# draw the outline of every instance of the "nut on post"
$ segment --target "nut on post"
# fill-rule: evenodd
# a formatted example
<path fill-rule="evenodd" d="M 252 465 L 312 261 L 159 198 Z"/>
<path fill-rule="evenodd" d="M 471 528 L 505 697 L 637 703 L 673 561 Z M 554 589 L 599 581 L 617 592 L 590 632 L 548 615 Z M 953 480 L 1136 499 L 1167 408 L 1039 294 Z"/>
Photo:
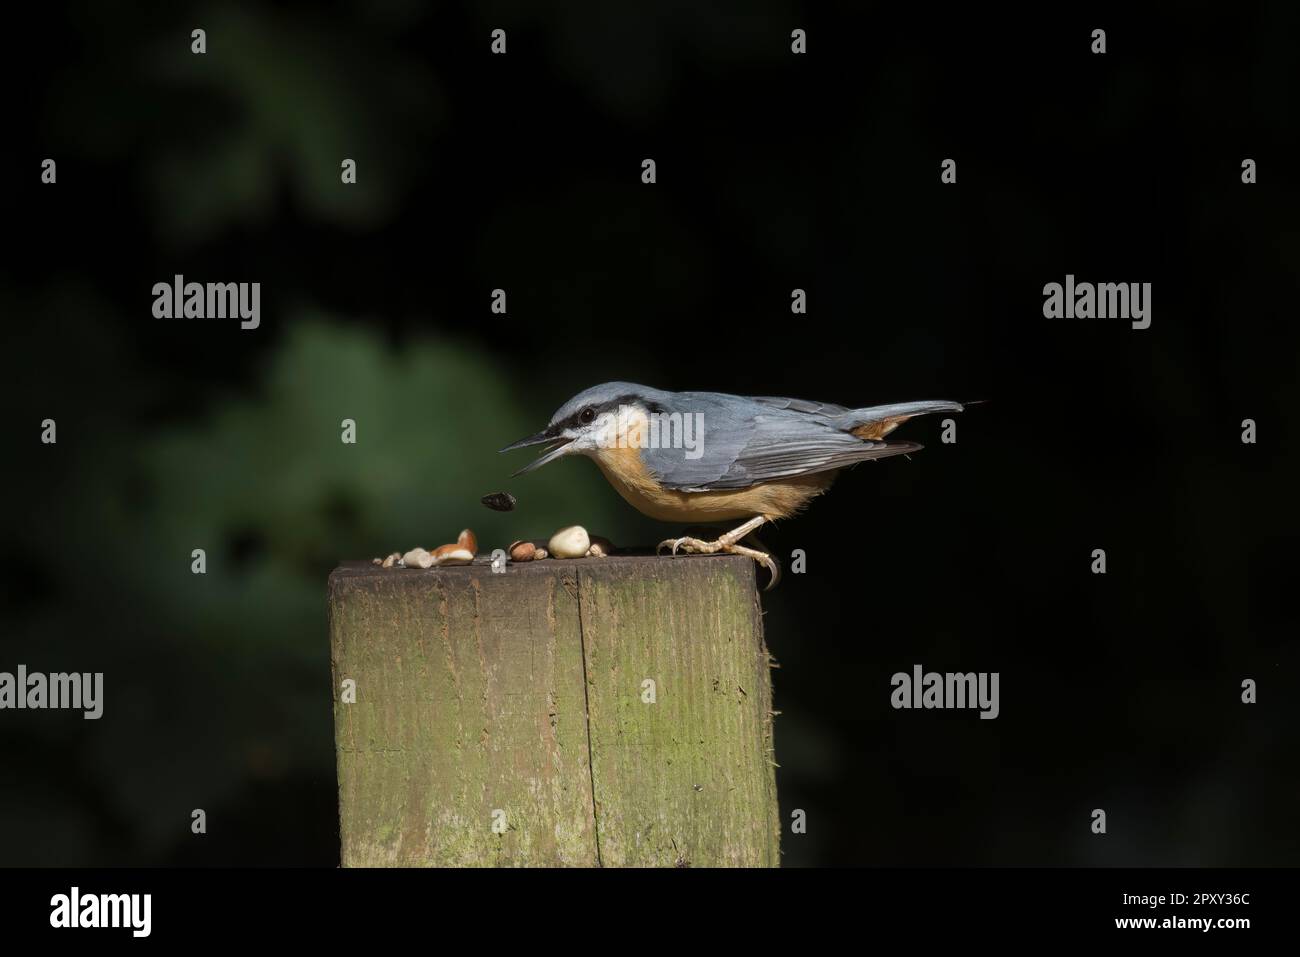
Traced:
<path fill-rule="evenodd" d="M 474 559 L 474 552 L 459 543 L 451 543 L 437 547 L 432 554 L 432 565 L 470 564 Z"/>
<path fill-rule="evenodd" d="M 433 555 L 424 548 L 417 547 L 407 552 L 401 557 L 400 561 L 403 566 L 410 568 L 419 568 L 423 569 L 431 567 L 435 564 Z"/>
<path fill-rule="evenodd" d="M 591 544 L 589 535 L 585 528 L 579 525 L 575 525 L 560 529 L 552 535 L 548 543 L 548 552 L 556 558 L 580 558 L 586 556 Z"/>
<path fill-rule="evenodd" d="M 440 546 L 433 551 L 433 564 L 438 565 L 468 564 L 472 563 L 477 552 L 477 539 L 471 529 L 465 529 L 460 532 L 456 542 Z"/>

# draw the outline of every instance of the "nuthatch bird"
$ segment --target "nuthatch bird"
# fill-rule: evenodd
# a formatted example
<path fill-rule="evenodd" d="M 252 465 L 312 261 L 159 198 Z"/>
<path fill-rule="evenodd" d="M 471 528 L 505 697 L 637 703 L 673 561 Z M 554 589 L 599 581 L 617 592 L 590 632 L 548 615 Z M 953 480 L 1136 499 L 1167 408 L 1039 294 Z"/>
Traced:
<path fill-rule="evenodd" d="M 779 580 L 779 567 L 768 552 L 739 544 L 764 524 L 795 515 L 830 486 L 841 469 L 859 462 L 918 451 L 921 444 L 883 439 L 912 416 L 964 409 L 953 401 L 921 401 L 854 409 L 837 405 L 780 397 L 746 397 L 710 392 L 668 392 L 626 382 L 610 382 L 584 390 L 560 407 L 543 431 L 507 446 L 502 452 L 537 445 L 548 445 L 543 454 L 515 475 L 527 473 L 565 455 L 580 454 L 593 459 L 606 479 L 627 502 L 652 519 L 676 523 L 744 522 L 711 542 L 686 536 L 660 542 L 659 549 L 706 554 L 722 552 L 746 555 L 764 565 L 772 573 L 768 590 Z"/>

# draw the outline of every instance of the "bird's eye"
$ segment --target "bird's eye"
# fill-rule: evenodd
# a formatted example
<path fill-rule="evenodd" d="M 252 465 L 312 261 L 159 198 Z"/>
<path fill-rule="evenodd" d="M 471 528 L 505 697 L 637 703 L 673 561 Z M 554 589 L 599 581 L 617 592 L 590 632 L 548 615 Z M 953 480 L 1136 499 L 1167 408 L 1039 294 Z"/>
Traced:
<path fill-rule="evenodd" d="M 591 408 L 586 408 L 580 413 L 579 418 L 583 424 L 589 424 L 595 419 L 595 411 Z"/>

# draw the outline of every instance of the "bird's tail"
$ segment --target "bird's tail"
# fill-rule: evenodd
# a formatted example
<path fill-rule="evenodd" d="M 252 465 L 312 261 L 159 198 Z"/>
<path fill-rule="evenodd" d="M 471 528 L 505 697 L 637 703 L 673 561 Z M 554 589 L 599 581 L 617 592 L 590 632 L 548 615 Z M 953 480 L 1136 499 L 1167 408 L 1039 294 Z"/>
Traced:
<path fill-rule="evenodd" d="M 880 440 L 910 418 L 921 415 L 943 412 L 959 412 L 963 410 L 963 404 L 951 401 L 928 400 L 877 406 L 847 411 L 836 417 L 836 426 L 864 440 Z"/>

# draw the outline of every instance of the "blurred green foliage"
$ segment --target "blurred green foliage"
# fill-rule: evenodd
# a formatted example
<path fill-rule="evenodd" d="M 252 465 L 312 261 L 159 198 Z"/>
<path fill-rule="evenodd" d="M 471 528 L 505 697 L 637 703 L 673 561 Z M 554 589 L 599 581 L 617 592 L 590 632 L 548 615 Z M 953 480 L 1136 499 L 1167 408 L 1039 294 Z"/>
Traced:
<path fill-rule="evenodd" d="M 22 621 L 21 645 L 45 649 L 40 667 L 106 671 L 106 713 L 95 728 L 95 749 L 81 751 L 90 728 L 79 719 L 30 723 L 54 755 L 80 754 L 87 765 L 74 771 L 59 761 L 50 782 L 24 780 L 24 798 L 47 789 L 57 808 L 65 774 L 103 792 L 67 794 L 57 833 L 95 832 L 94 807 L 117 836 L 97 835 L 91 846 L 120 839 L 146 860 L 166 856 L 170 846 L 189 838 L 188 812 L 202 806 L 220 833 L 219 807 L 256 780 L 301 773 L 315 777 L 332 802 L 333 751 L 325 580 L 338 559 L 359 559 L 453 540 L 463 526 L 475 529 L 483 552 L 575 522 L 617 538 L 624 525 L 596 470 L 585 463 L 560 462 L 513 484 L 506 477 L 528 458 L 498 456 L 496 449 L 538 428 L 550 413 L 526 408 L 502 386 L 509 376 L 477 352 L 450 339 L 420 339 L 396 351 L 369 331 L 309 316 L 291 327 L 252 388 L 213 398 L 201 419 L 144 431 L 129 442 L 85 441 L 64 430 L 76 481 L 51 492 L 62 502 L 29 527 L 34 572 L 58 581 L 59 599 Z M 479 504 L 482 494 L 508 488 L 520 499 L 515 513 L 496 513 Z M 87 863 L 84 842 L 70 858 L 42 847 L 41 862 Z M 207 574 L 191 572 L 191 551 L 206 550 Z M 343 419 L 357 421 L 356 445 L 341 442 Z M 5 824 L 32 820 L 26 811 Z"/>

